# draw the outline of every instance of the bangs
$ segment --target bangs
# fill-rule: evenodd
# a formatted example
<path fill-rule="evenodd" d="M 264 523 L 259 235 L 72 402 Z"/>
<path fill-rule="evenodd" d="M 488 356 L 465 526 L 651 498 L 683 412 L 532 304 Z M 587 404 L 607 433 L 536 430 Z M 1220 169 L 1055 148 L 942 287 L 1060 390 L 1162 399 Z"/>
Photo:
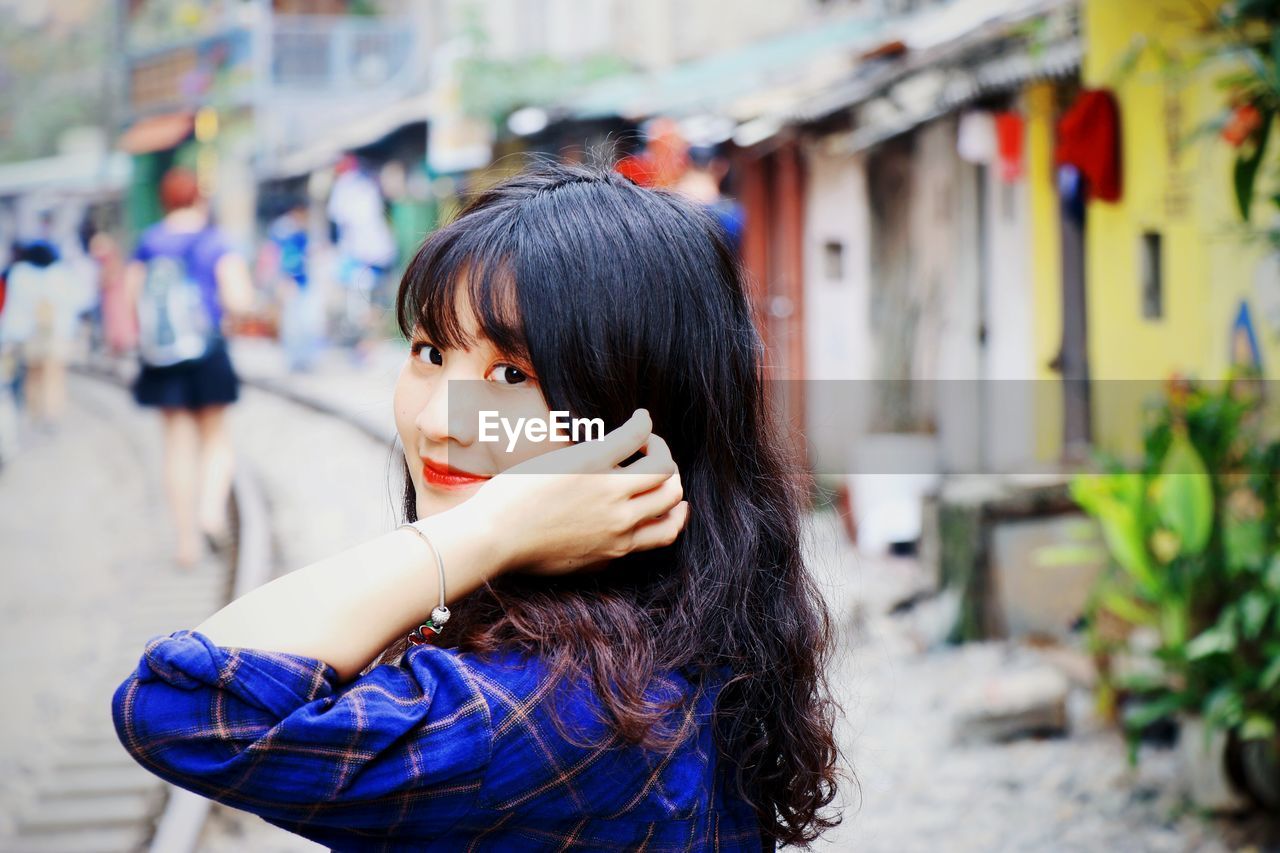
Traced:
<path fill-rule="evenodd" d="M 511 255 L 499 222 L 493 218 L 473 214 L 463 216 L 431 235 L 425 242 L 406 271 L 397 296 L 397 325 L 406 339 L 411 339 L 418 328 L 435 345 L 442 348 L 472 348 L 477 342 L 468 335 L 458 312 L 458 289 L 464 286 L 480 332 L 502 353 L 529 362 L 529 350 L 523 327 Z"/>

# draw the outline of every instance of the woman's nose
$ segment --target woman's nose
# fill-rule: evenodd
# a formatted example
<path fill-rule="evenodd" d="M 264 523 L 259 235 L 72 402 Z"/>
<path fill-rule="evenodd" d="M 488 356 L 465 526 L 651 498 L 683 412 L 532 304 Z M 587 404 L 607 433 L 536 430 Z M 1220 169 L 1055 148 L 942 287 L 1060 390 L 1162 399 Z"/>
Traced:
<path fill-rule="evenodd" d="M 478 427 L 475 413 L 467 414 L 474 407 L 467 404 L 469 382 L 449 379 L 441 377 L 428 392 L 416 420 L 417 429 L 429 440 L 436 443 L 452 442 L 461 446 L 470 446 L 476 439 Z"/>

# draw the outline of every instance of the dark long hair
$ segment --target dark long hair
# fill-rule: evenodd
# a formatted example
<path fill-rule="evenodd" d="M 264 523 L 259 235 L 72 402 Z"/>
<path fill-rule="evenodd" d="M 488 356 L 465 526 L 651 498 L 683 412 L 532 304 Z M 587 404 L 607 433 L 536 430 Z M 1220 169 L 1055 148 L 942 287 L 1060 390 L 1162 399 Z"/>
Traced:
<path fill-rule="evenodd" d="M 665 671 L 683 673 L 699 685 L 714 672 L 731 672 L 715 704 L 715 740 L 740 795 L 756 807 L 764 831 L 785 844 L 807 844 L 840 819 L 818 814 L 835 797 L 837 749 L 833 735 L 835 710 L 824 675 L 830 647 L 830 618 L 801 557 L 802 468 L 785 451 L 766 399 L 760 343 L 738 265 L 713 221 L 695 205 L 671 193 L 643 189 L 610 170 L 541 164 L 477 196 L 452 223 L 429 236 L 404 274 L 395 306 L 400 330 L 409 337 L 418 326 L 437 347 L 469 346 L 455 311 L 455 288 L 466 286 L 481 330 L 501 351 L 527 359 L 538 377 L 549 408 L 602 419 L 611 430 L 644 406 L 679 466 L 691 516 L 675 545 L 619 559 L 604 571 L 557 576 L 503 575 L 456 604 L 443 644 L 479 653 L 514 647 L 549 659 L 556 673 L 590 680 L 617 737 L 650 748 L 670 748 L 689 733 L 662 728 L 669 707 L 646 697 L 646 688 Z M 416 519 L 416 497 L 405 468 L 405 519 Z"/>

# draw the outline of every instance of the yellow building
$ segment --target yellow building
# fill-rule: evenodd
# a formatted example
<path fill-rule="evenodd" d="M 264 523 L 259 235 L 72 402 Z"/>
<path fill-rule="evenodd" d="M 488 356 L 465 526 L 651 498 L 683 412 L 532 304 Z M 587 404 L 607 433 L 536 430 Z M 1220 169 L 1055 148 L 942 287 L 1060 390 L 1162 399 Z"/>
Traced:
<path fill-rule="evenodd" d="M 1250 239 L 1236 212 L 1232 181 L 1233 149 L 1217 135 L 1196 132 L 1225 109 L 1225 94 L 1215 83 L 1228 68 L 1195 61 L 1206 45 L 1206 8 L 1214 5 L 1193 0 L 1084 0 L 1080 13 L 1084 48 L 1081 85 L 1088 89 L 1109 89 L 1117 98 L 1121 119 L 1123 194 L 1118 202 L 1089 201 L 1083 240 L 1083 335 L 1089 378 L 1093 445 L 1118 450 L 1133 450 L 1141 431 L 1136 427 L 1142 399 L 1173 374 L 1211 380 L 1223 378 L 1234 360 L 1252 352 L 1235 332 L 1242 309 L 1248 317 L 1261 366 L 1267 377 L 1280 376 L 1280 269 L 1263 240 Z M 1057 194 L 1052 174 L 1032 174 L 1038 366 L 1042 378 L 1058 376 L 1047 364 L 1056 357 L 1063 337 L 1064 305 L 1063 254 Z M 1030 163 L 1046 164 L 1060 110 L 1056 92 L 1043 85 L 1027 93 Z M 1262 191 L 1254 210 L 1254 224 L 1267 223 L 1276 210 Z M 1051 422 L 1040 449 L 1051 452 L 1064 438 Z"/>

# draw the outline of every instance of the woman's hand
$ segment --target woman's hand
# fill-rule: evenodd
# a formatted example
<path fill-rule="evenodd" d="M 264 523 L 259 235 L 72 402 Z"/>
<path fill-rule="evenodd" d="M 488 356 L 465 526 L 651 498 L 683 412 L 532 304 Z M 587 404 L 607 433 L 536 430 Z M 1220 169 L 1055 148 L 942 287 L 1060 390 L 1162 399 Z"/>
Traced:
<path fill-rule="evenodd" d="M 507 569 L 544 574 L 560 574 L 600 565 L 634 551 L 648 550 L 674 543 L 689 514 L 678 471 L 666 442 L 654 433 L 648 412 L 642 409 L 603 439 L 554 450 L 514 466 L 486 482 L 469 501 L 458 507 L 486 515 L 490 526 L 505 543 Z M 639 451 L 645 456 L 624 468 L 619 464 Z"/>

